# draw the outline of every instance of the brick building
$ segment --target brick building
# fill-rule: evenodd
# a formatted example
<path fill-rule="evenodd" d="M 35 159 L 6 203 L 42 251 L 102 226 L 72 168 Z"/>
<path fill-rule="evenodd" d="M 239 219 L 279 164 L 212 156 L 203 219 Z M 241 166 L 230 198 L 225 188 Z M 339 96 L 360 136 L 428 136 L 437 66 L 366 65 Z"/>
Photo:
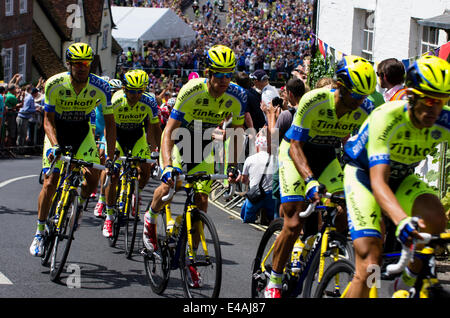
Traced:
<path fill-rule="evenodd" d="M 2 57 L 3 65 L 3 79 L 7 83 L 14 74 L 19 73 L 23 75 L 22 82 L 31 80 L 31 61 L 32 39 L 33 9 L 32 0 L 5 0 L 0 2 L 0 53 Z"/>

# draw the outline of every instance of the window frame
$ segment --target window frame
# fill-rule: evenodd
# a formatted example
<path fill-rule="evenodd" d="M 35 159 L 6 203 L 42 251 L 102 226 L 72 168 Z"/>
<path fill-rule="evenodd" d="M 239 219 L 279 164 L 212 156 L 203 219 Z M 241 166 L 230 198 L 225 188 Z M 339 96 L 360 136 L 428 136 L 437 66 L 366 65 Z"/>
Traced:
<path fill-rule="evenodd" d="M 2 48 L 2 54 L 4 51 L 4 55 L 2 57 L 3 64 L 4 78 L 4 82 L 7 83 L 11 80 L 13 71 L 13 48 Z M 7 65 L 7 60 L 8 62 L 9 65 Z"/>
<path fill-rule="evenodd" d="M 14 16 L 14 0 L 5 0 L 5 16 Z"/>
<path fill-rule="evenodd" d="M 22 75 L 22 78 L 21 83 L 25 82 L 27 69 L 27 44 L 25 43 L 18 46 L 18 55 L 17 53 L 18 59 L 17 58 L 18 68 L 18 73 Z M 23 48 L 23 55 L 21 59 L 21 51 Z"/>
<path fill-rule="evenodd" d="M 362 31 L 362 47 L 361 52 L 362 57 L 370 61 L 374 60 L 373 59 L 373 53 L 375 33 L 375 24 L 374 22 L 372 28 L 368 25 L 368 21 L 369 21 L 371 15 L 375 15 L 375 11 L 364 10 L 365 14 L 364 15 L 364 25 Z M 373 22 L 375 19 L 375 17 L 373 17 Z M 371 46 L 371 51 L 370 49 Z"/>

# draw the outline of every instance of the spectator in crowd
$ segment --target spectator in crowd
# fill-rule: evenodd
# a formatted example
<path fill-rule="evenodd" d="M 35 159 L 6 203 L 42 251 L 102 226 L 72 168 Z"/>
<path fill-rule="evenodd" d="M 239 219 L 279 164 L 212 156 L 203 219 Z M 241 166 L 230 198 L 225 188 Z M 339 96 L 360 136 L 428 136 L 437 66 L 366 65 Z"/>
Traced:
<path fill-rule="evenodd" d="M 268 119 L 268 135 L 269 153 L 277 158 L 278 152 L 278 146 L 291 125 L 300 100 L 306 91 L 305 85 L 303 81 L 296 77 L 292 77 L 286 84 L 286 97 L 290 106 L 287 110 L 280 111 L 277 106 L 272 103 L 263 108 Z M 275 217 L 279 217 L 280 200 L 278 167 L 275 167 L 272 180 L 272 196 L 274 200 L 274 213 Z"/>
<path fill-rule="evenodd" d="M 29 121 L 34 115 L 36 111 L 35 103 L 35 99 L 39 95 L 39 91 L 37 88 L 33 88 L 29 87 L 25 94 L 23 105 L 20 109 L 16 118 L 17 128 L 17 146 L 24 146 L 27 138 L 29 125 Z"/>
<path fill-rule="evenodd" d="M 394 100 L 407 99 L 406 90 L 404 86 L 405 74 L 406 76 L 404 65 L 402 62 L 394 58 L 390 58 L 382 61 L 378 64 L 377 71 L 377 75 L 379 79 L 379 85 L 386 90 L 383 95 L 385 102 Z"/>
<path fill-rule="evenodd" d="M 265 72 L 265 71 L 260 69 L 253 72 L 250 76 L 250 78 L 254 80 L 254 85 L 261 93 L 261 104 L 266 104 L 266 105 L 272 101 L 274 97 L 279 97 L 279 94 L 277 89 L 273 86 L 269 84 L 269 77 Z"/>
<path fill-rule="evenodd" d="M 3 95 L 5 94 L 5 88 L 4 86 L 0 86 L 0 146 L 2 145 L 3 137 L 3 124 L 5 108 L 4 99 Z"/>
<path fill-rule="evenodd" d="M 172 78 L 173 73 L 184 79 L 193 70 L 202 72 L 205 67 L 206 53 L 209 47 L 219 42 L 232 48 L 236 55 L 239 71 L 252 72 L 258 69 L 263 69 L 270 74 L 270 81 L 287 80 L 289 72 L 299 65 L 303 65 L 306 73 L 309 68 L 309 57 L 313 38 L 310 33 L 313 10 L 312 4 L 299 0 L 292 0 L 281 3 L 272 1 L 262 4 L 238 0 L 228 0 L 227 7 L 226 22 L 221 25 L 219 17 L 214 17 L 214 4 L 204 4 L 202 8 L 202 18 L 191 21 L 182 13 L 183 1 L 159 0 L 143 1 L 139 3 L 117 0 L 114 4 L 121 5 L 151 7 L 166 7 L 171 8 L 197 33 L 195 41 L 190 44 L 181 47 L 178 40 L 173 40 L 168 48 L 158 41 L 146 43 L 144 48 L 145 52 L 143 66 L 148 73 L 154 73 L 157 79 L 163 74 Z M 159 80 L 153 83 L 154 90 L 163 88 Z M 131 51 L 134 59 L 136 54 Z"/>
<path fill-rule="evenodd" d="M 253 187 L 257 187 L 261 180 L 265 194 L 265 198 L 259 202 L 253 203 L 246 199 L 241 209 L 241 218 L 244 223 L 253 223 L 257 220 L 258 214 L 261 210 L 261 223 L 267 225 L 274 217 L 274 201 L 272 197 L 272 184 L 273 162 L 273 157 L 267 153 L 267 140 L 263 129 L 258 135 L 255 142 L 255 145 L 257 153 L 247 158 L 244 163 L 243 171 L 238 180 L 245 184 L 249 184 L 249 189 Z"/>
<path fill-rule="evenodd" d="M 21 106 L 17 97 L 20 94 L 15 84 L 9 84 L 7 89 L 7 93 L 5 96 L 5 104 L 6 112 L 5 116 L 6 130 L 6 136 L 5 145 L 8 147 L 15 146 L 16 133 L 17 129 L 16 123 L 17 109 Z"/>

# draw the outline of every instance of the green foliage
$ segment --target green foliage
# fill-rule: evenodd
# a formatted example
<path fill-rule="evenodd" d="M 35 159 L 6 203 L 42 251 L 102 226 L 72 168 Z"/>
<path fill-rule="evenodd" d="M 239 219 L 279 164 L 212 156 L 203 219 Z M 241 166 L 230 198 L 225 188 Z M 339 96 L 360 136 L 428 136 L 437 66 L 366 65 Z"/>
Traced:
<path fill-rule="evenodd" d="M 323 77 L 334 77 L 335 67 L 332 63 L 330 56 L 327 57 L 326 64 L 324 59 L 319 50 L 317 50 L 314 58 L 311 59 L 310 70 L 308 79 L 308 83 L 312 90 L 314 88 L 318 80 Z"/>

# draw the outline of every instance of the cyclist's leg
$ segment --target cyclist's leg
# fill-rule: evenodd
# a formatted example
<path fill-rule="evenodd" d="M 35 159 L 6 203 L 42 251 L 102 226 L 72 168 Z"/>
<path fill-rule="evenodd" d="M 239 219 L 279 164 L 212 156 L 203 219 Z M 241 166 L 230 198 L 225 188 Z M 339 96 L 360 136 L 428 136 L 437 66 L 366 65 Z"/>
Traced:
<path fill-rule="evenodd" d="M 144 244 L 149 251 L 155 251 L 157 246 L 156 245 L 156 234 L 157 217 L 159 212 L 163 209 L 165 205 L 170 204 L 170 202 L 163 202 L 162 198 L 170 192 L 170 187 L 166 183 L 162 182 L 156 189 L 155 189 L 150 207 L 148 211 L 146 211 L 144 218 L 144 225 L 143 238 Z M 181 157 L 178 148 L 174 145 L 172 156 L 172 166 L 182 169 L 181 161 Z M 162 159 L 162 154 L 160 154 L 160 166 L 164 167 L 165 165 Z M 177 187 L 180 186 L 181 183 L 178 183 Z"/>
<path fill-rule="evenodd" d="M 327 192 L 332 193 L 339 193 L 344 192 L 343 179 L 343 173 L 342 168 L 337 158 L 335 156 L 322 172 L 318 179 L 319 183 L 325 185 Z M 335 220 L 336 230 L 340 233 L 346 235 L 348 231 L 347 222 L 347 215 L 344 207 L 337 206 L 338 213 Z"/>
<path fill-rule="evenodd" d="M 106 172 L 101 170 L 100 175 L 100 188 L 98 201 L 94 210 L 94 215 L 98 217 L 102 217 L 106 204 L 106 200 L 104 184 L 106 179 Z M 103 166 L 104 165 L 106 160 L 106 148 L 105 144 L 101 144 L 98 146 L 99 152 L 100 162 Z M 100 137 L 100 141 L 102 142 L 106 142 L 106 139 L 103 133 Z"/>
<path fill-rule="evenodd" d="M 132 154 L 134 156 L 138 156 L 144 159 L 151 159 L 151 155 L 145 134 L 143 134 L 136 142 L 134 146 L 133 145 Z M 150 178 L 150 174 L 151 168 L 150 164 L 144 163 L 140 165 L 139 174 L 139 189 L 142 190 L 145 186 Z"/>
<path fill-rule="evenodd" d="M 272 271 L 270 281 L 266 289 L 266 296 L 279 297 L 281 293 L 282 274 L 296 240 L 299 236 L 303 226 L 304 221 L 300 218 L 298 213 L 305 210 L 306 206 L 304 199 L 304 181 L 298 172 L 293 162 L 288 154 L 289 149 L 289 145 L 282 144 L 280 147 L 279 164 L 280 192 L 281 202 L 280 213 L 284 219 L 283 229 L 276 239 L 273 252 Z"/>
<path fill-rule="evenodd" d="M 43 252 L 43 235 L 44 233 L 46 220 L 49 212 L 53 197 L 55 193 L 60 174 L 61 162 L 57 162 L 54 169 L 52 174 L 48 177 L 45 173 L 50 169 L 50 163 L 45 155 L 47 151 L 51 146 L 50 142 L 47 137 L 45 137 L 43 155 L 43 166 L 44 180 L 43 185 L 38 198 L 38 216 L 36 233 L 32 243 L 30 247 L 30 253 L 34 256 L 41 256 Z"/>
<path fill-rule="evenodd" d="M 425 222 L 425 228 L 421 228 L 419 231 L 434 234 L 445 232 L 447 221 L 444 209 L 435 191 L 415 175 L 410 175 L 404 179 L 398 188 L 395 194 L 400 204 L 407 215 L 420 217 Z M 414 262 L 411 262 L 402 274 L 401 279 L 396 281 L 395 290 L 404 289 L 408 290 L 414 283 L 417 277 L 417 273 L 421 271 L 423 263 L 419 258 L 415 258 Z M 419 250 L 424 246 L 418 245 L 417 248 Z"/>
<path fill-rule="evenodd" d="M 382 248 L 381 216 L 381 211 L 371 191 L 369 176 L 361 170 L 353 166 L 347 165 L 344 170 L 344 182 L 348 215 L 349 230 L 353 241 L 355 252 L 355 274 L 346 297 L 354 297 L 356 298 L 369 297 L 370 288 L 367 282 L 369 277 L 373 273 L 367 268 L 371 265 L 375 265 L 379 266 L 381 264 Z"/>

